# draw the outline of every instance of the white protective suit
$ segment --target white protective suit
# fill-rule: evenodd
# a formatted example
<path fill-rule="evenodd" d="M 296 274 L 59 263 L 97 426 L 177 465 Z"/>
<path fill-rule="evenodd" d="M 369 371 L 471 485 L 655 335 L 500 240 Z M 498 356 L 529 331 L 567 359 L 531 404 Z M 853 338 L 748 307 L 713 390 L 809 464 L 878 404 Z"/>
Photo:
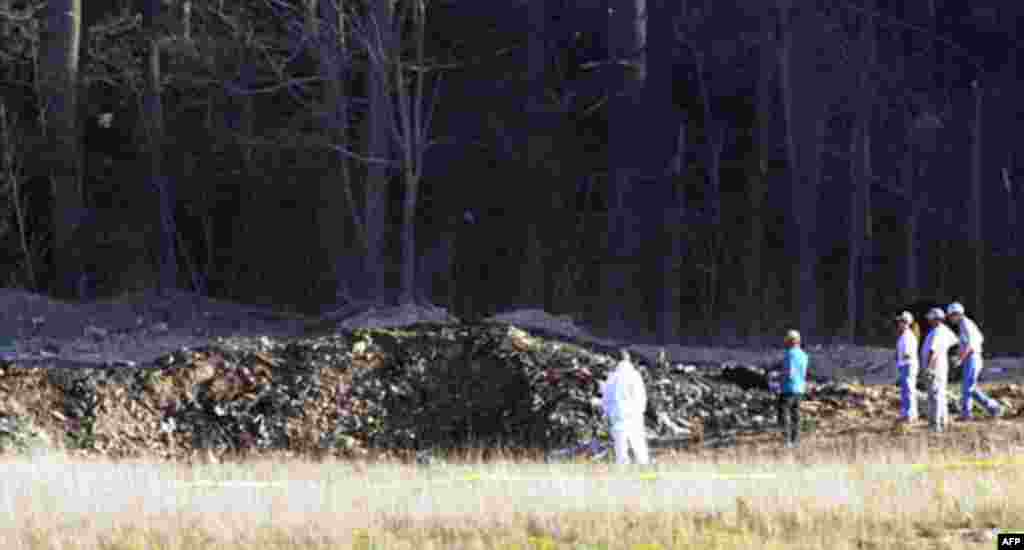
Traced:
<path fill-rule="evenodd" d="M 929 391 L 929 412 L 931 428 L 935 431 L 942 432 L 948 423 L 947 387 L 949 366 L 948 357 L 948 350 L 958 343 L 956 336 L 944 323 L 940 323 L 928 333 L 922 346 L 921 363 L 921 368 L 928 368 L 930 356 L 935 355 L 936 361 L 931 376 Z"/>
<path fill-rule="evenodd" d="M 614 443 L 616 464 L 631 464 L 629 450 L 632 449 L 638 464 L 649 464 L 649 456 L 644 421 L 644 415 L 647 403 L 646 389 L 641 376 L 629 359 L 622 359 L 602 387 L 602 402 L 605 415 L 610 425 L 610 434 Z"/>

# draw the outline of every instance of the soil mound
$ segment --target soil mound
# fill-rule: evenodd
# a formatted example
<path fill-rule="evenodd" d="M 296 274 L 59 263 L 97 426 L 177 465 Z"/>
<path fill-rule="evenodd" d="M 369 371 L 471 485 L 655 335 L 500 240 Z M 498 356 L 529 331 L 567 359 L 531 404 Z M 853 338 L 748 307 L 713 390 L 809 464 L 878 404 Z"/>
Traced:
<path fill-rule="evenodd" d="M 344 330 L 350 330 L 376 328 L 390 328 L 407 326 L 424 323 L 447 324 L 456 323 L 460 320 L 451 315 L 446 309 L 431 305 L 406 304 L 392 307 L 372 307 L 342 320 L 337 323 L 337 328 Z"/>
<path fill-rule="evenodd" d="M 544 450 L 571 445 L 606 430 L 599 405 L 599 385 L 619 358 L 620 349 L 548 337 L 508 324 L 429 324 L 402 327 L 345 330 L 326 336 L 291 339 L 264 337 L 221 338 L 209 344 L 168 354 L 145 366 L 95 369 L 7 367 L 0 370 L 0 446 L 20 450 L 42 441 L 73 452 L 121 458 L 146 455 L 188 460 L 203 456 L 247 456 L 269 453 L 302 456 L 347 456 L 475 446 Z M 648 388 L 647 426 L 655 446 L 727 445 L 744 435 L 774 433 L 776 396 L 769 392 L 764 368 L 731 362 L 701 366 L 674 363 L 664 358 L 653 363 L 634 357 Z M 803 408 L 822 431 L 867 421 L 894 420 L 898 410 L 896 387 L 868 388 L 852 384 L 813 384 Z M 1019 386 L 1007 386 L 991 393 L 1011 405 L 1023 394 Z"/>

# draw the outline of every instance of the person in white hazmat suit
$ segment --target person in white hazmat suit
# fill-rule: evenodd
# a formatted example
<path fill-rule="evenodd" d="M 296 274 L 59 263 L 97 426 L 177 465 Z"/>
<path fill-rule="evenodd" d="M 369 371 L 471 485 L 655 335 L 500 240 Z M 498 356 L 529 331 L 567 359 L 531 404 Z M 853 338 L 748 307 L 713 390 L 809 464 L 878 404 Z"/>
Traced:
<path fill-rule="evenodd" d="M 633 451 L 637 463 L 643 465 L 650 464 L 644 420 L 647 401 L 646 389 L 642 377 L 631 361 L 628 352 L 623 350 L 621 359 L 602 387 L 602 403 L 605 416 L 609 423 L 610 432 L 614 445 L 615 459 L 617 464 L 631 464 L 629 450 Z"/>
<path fill-rule="evenodd" d="M 957 338 L 944 322 L 945 315 L 941 309 L 933 308 L 927 313 L 926 317 L 931 328 L 923 343 L 921 353 L 921 365 L 925 366 L 931 376 L 928 395 L 930 429 L 935 432 L 943 432 L 948 424 L 948 412 L 947 389 L 949 363 L 948 358 L 949 349 L 958 344 Z"/>

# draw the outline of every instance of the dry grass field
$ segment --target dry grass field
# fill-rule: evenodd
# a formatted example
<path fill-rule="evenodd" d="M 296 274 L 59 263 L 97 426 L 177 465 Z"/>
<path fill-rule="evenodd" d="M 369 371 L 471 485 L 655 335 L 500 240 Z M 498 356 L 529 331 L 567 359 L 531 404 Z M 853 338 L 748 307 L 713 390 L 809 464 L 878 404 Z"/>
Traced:
<path fill-rule="evenodd" d="M 1020 429 L 1014 421 L 999 428 L 1009 436 L 996 440 L 984 434 L 983 424 L 936 439 L 930 436 L 810 439 L 801 449 L 784 453 L 774 444 L 751 444 L 724 451 L 662 454 L 654 467 L 621 469 L 605 464 L 546 464 L 515 458 L 481 463 L 472 456 L 429 467 L 385 463 L 272 461 L 191 465 L 141 461 L 115 463 L 66 459 L 54 454 L 0 463 L 0 548 L 139 550 L 390 548 L 610 549 L 731 548 L 883 549 L 888 548 L 992 548 L 994 532 L 1024 529 L 1024 456 L 1019 454 Z"/>

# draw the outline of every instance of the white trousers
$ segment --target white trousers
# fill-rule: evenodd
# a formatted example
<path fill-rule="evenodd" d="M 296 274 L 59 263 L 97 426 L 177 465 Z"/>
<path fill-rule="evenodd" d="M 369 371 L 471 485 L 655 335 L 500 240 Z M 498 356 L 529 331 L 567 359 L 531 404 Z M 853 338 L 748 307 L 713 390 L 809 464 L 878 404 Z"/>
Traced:
<path fill-rule="evenodd" d="M 629 452 L 631 448 L 638 464 L 644 465 L 649 464 L 649 455 L 645 428 L 642 420 L 638 422 L 626 422 L 613 424 L 610 431 L 614 444 L 615 459 L 617 464 L 631 464 Z"/>
<path fill-rule="evenodd" d="M 930 424 L 933 429 L 943 431 L 948 424 L 948 402 L 947 395 L 948 365 L 938 365 L 931 373 L 928 396 Z"/>

